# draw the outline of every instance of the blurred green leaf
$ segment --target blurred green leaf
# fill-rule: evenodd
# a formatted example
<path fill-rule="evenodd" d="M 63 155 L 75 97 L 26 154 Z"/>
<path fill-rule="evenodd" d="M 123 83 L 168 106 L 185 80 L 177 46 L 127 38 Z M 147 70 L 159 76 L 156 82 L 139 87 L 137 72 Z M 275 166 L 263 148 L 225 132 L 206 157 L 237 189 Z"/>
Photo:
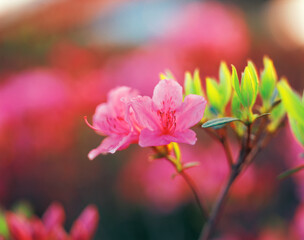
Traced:
<path fill-rule="evenodd" d="M 190 72 L 186 72 L 185 74 L 184 87 L 185 95 L 193 94 L 194 91 L 192 81 L 192 77 Z"/>
<path fill-rule="evenodd" d="M 232 98 L 231 109 L 233 116 L 240 119 L 242 118 L 242 113 L 241 104 L 239 100 L 239 99 L 235 93 Z"/>
<path fill-rule="evenodd" d="M 202 89 L 201 80 L 199 74 L 199 70 L 197 69 L 195 69 L 193 79 L 193 84 L 194 94 L 202 96 L 204 96 L 203 90 Z"/>
<path fill-rule="evenodd" d="M 233 88 L 235 90 L 236 94 L 237 98 L 238 96 L 239 102 L 241 102 L 242 104 L 243 101 L 240 88 L 239 83 L 239 81 L 236 68 L 235 68 L 233 64 L 232 67 L 232 75 L 231 79 Z"/>
<path fill-rule="evenodd" d="M 217 112 L 222 112 L 223 107 L 224 107 L 222 99 L 222 96 L 219 91 L 219 87 L 217 83 L 214 79 L 206 77 L 206 89 L 208 100 L 209 105 L 210 105 L 215 108 Z"/>
<path fill-rule="evenodd" d="M 289 120 L 292 131 L 296 139 L 299 141 L 302 146 L 304 146 L 304 125 L 297 121 L 291 117 L 289 117 Z"/>
<path fill-rule="evenodd" d="M 304 165 L 300 165 L 302 166 L 299 166 L 293 169 L 288 170 L 282 173 L 278 176 L 278 179 L 282 179 L 281 180 L 286 178 L 294 174 L 295 173 L 296 173 L 304 168 Z"/>
<path fill-rule="evenodd" d="M 262 98 L 265 108 L 267 108 L 269 107 L 271 103 L 271 99 L 274 91 L 277 80 L 277 74 L 273 64 L 272 60 L 267 57 L 264 57 L 263 61 L 264 63 L 264 69 L 261 74 L 260 94 Z"/>
<path fill-rule="evenodd" d="M 202 125 L 203 128 L 215 127 L 220 125 L 224 125 L 231 122 L 237 121 L 241 121 L 240 119 L 231 117 L 226 117 L 222 118 L 219 118 L 207 121 L 207 122 Z"/>
<path fill-rule="evenodd" d="M 278 100 L 274 102 L 271 108 L 272 108 L 271 114 L 270 117 L 270 122 L 268 126 L 267 125 L 267 130 L 271 132 L 274 132 L 277 128 L 281 122 L 284 117 L 286 112 L 284 107 L 282 103 L 281 104 L 281 100 Z"/>
<path fill-rule="evenodd" d="M 246 67 L 243 74 L 241 84 L 241 89 L 242 99 L 241 103 L 242 103 L 244 107 L 249 108 L 253 106 L 254 102 L 255 87 L 253 83 L 254 82 L 249 69 L 250 68 Z"/>
<path fill-rule="evenodd" d="M 7 239 L 9 235 L 9 231 L 6 221 L 4 213 L 1 209 L 0 212 L 0 236 L 6 237 L 4 238 Z"/>
<path fill-rule="evenodd" d="M 165 70 L 165 73 L 160 73 L 160 79 L 162 80 L 166 79 L 170 79 L 175 80 L 175 78 L 171 71 L 169 70 Z"/>
<path fill-rule="evenodd" d="M 33 214 L 34 212 L 32 206 L 26 201 L 21 201 L 17 203 L 13 206 L 12 210 L 13 210 L 14 213 L 15 211 L 15 213 L 23 215 L 27 217 L 28 218 L 30 218 Z"/>
<path fill-rule="evenodd" d="M 202 90 L 201 80 L 199 74 L 199 70 L 197 69 L 194 71 L 193 78 L 190 72 L 186 72 L 185 74 L 184 87 L 185 95 L 193 94 L 197 95 L 204 96 L 203 89 Z"/>
<path fill-rule="evenodd" d="M 280 81 L 277 85 L 279 93 L 283 103 L 284 107 L 288 114 L 288 116 L 299 122 L 302 125 L 304 125 L 304 106 L 302 103 L 302 101 L 298 95 L 292 90 L 287 81 L 288 80 L 282 79 L 284 80 Z"/>
<path fill-rule="evenodd" d="M 230 99 L 232 90 L 231 85 L 231 74 L 226 63 L 225 62 L 221 62 L 219 72 L 220 87 L 219 90 L 222 97 L 222 104 L 224 105 L 223 108 L 225 108 L 228 103 Z"/>

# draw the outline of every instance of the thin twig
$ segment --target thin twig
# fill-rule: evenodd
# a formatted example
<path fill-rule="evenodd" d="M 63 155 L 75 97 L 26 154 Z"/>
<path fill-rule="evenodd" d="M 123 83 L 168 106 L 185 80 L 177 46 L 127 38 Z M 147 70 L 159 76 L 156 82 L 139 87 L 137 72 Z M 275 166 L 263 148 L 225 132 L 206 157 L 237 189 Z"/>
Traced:
<path fill-rule="evenodd" d="M 198 192 L 195 184 L 191 177 L 183 170 L 182 171 L 178 173 L 180 174 L 188 185 L 192 192 L 196 202 L 202 214 L 204 223 L 206 221 L 207 221 L 209 216 L 208 215 L 207 211 L 203 208 L 201 199 L 200 198 L 198 194 Z"/>

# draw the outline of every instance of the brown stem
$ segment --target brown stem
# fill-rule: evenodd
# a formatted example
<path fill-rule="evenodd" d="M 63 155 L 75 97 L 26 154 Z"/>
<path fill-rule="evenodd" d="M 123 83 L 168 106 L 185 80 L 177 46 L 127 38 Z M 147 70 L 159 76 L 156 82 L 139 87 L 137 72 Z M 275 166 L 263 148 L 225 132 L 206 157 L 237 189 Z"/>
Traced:
<path fill-rule="evenodd" d="M 248 125 L 247 128 L 247 138 L 242 148 L 241 148 L 239 156 L 237 162 L 233 165 L 227 182 L 219 196 L 211 212 L 210 217 L 208 221 L 205 225 L 202 231 L 199 239 L 202 240 L 208 240 L 211 235 L 213 232 L 219 219 L 220 213 L 224 206 L 224 204 L 228 196 L 229 191 L 231 187 L 235 180 L 241 172 L 242 171 L 242 167 L 247 157 L 251 150 L 250 144 L 251 126 L 252 125 Z"/>

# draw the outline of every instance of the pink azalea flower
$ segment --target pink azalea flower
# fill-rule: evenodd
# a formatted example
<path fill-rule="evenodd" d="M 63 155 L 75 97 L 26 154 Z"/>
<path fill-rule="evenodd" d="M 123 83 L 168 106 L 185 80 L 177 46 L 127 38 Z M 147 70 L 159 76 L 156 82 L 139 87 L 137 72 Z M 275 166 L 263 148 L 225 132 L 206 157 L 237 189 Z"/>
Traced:
<path fill-rule="evenodd" d="M 103 103 L 96 107 L 96 111 L 93 117 L 93 126 L 88 125 L 101 135 L 107 136 L 101 143 L 98 147 L 90 151 L 88 155 L 89 159 L 94 159 L 98 154 L 114 153 L 118 150 L 126 149 L 131 143 L 137 143 L 138 141 L 139 132 L 140 128 L 135 118 L 134 113 L 128 106 L 128 100 L 133 97 L 137 96 L 137 92 L 128 87 L 118 87 L 109 92 L 108 97 L 108 103 Z"/>
<path fill-rule="evenodd" d="M 139 96 L 132 99 L 130 104 L 134 110 L 137 119 L 139 123 L 143 128 L 139 137 L 139 145 L 142 147 L 166 145 L 172 142 L 195 144 L 196 140 L 196 136 L 195 132 L 189 129 L 202 119 L 206 104 L 206 100 L 202 97 L 197 95 L 190 95 L 186 96 L 184 102 L 183 101 L 182 87 L 174 80 L 161 80 L 154 89 L 153 95 L 152 99 L 146 96 Z"/>

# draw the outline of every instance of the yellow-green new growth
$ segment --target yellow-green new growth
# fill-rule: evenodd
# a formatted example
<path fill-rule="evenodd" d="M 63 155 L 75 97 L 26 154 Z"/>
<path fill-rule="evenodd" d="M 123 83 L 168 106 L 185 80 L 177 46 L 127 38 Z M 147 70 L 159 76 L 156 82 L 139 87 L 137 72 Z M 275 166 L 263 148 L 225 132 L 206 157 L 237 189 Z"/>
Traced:
<path fill-rule="evenodd" d="M 256 100 L 258 92 L 259 79 L 258 78 L 257 72 L 254 65 L 251 61 L 249 61 L 242 75 L 241 84 L 240 86 L 238 75 L 235 67 L 232 64 L 232 77 L 231 75 L 232 86 L 235 91 L 235 94 L 239 101 L 241 103 L 244 108 L 246 114 L 243 114 L 245 119 L 242 119 L 248 121 L 252 121 L 253 117 L 252 108 Z"/>
<path fill-rule="evenodd" d="M 199 70 L 197 69 L 196 68 L 193 74 L 193 78 L 190 72 L 186 72 L 185 74 L 184 87 L 185 95 L 193 94 L 197 95 L 204 96 L 204 95 L 201 84 L 201 80 L 199 74 Z"/>
<path fill-rule="evenodd" d="M 283 104 L 288 116 L 292 131 L 299 142 L 304 146 L 304 108 L 303 95 L 301 99 L 300 97 L 297 93 L 293 91 L 286 80 L 283 80 L 278 83 L 277 87 Z"/>
<path fill-rule="evenodd" d="M 165 70 L 165 73 L 160 73 L 159 78 L 160 76 L 160 80 L 169 79 L 171 79 L 176 80 L 174 76 L 170 70 Z"/>
<path fill-rule="evenodd" d="M 271 59 L 267 57 L 264 57 L 263 61 L 264 65 L 264 69 L 261 73 L 260 94 L 263 101 L 263 107 L 266 109 L 270 108 L 270 107 L 272 103 L 274 93 L 276 84 L 278 78 L 277 75 L 275 68 Z"/>
<path fill-rule="evenodd" d="M 219 84 L 215 79 L 207 77 L 206 80 L 206 89 L 209 105 L 214 108 L 217 112 L 223 115 L 224 115 L 226 106 L 230 100 L 231 96 L 231 75 L 229 70 L 225 62 L 221 62 L 220 68 L 219 71 Z"/>

